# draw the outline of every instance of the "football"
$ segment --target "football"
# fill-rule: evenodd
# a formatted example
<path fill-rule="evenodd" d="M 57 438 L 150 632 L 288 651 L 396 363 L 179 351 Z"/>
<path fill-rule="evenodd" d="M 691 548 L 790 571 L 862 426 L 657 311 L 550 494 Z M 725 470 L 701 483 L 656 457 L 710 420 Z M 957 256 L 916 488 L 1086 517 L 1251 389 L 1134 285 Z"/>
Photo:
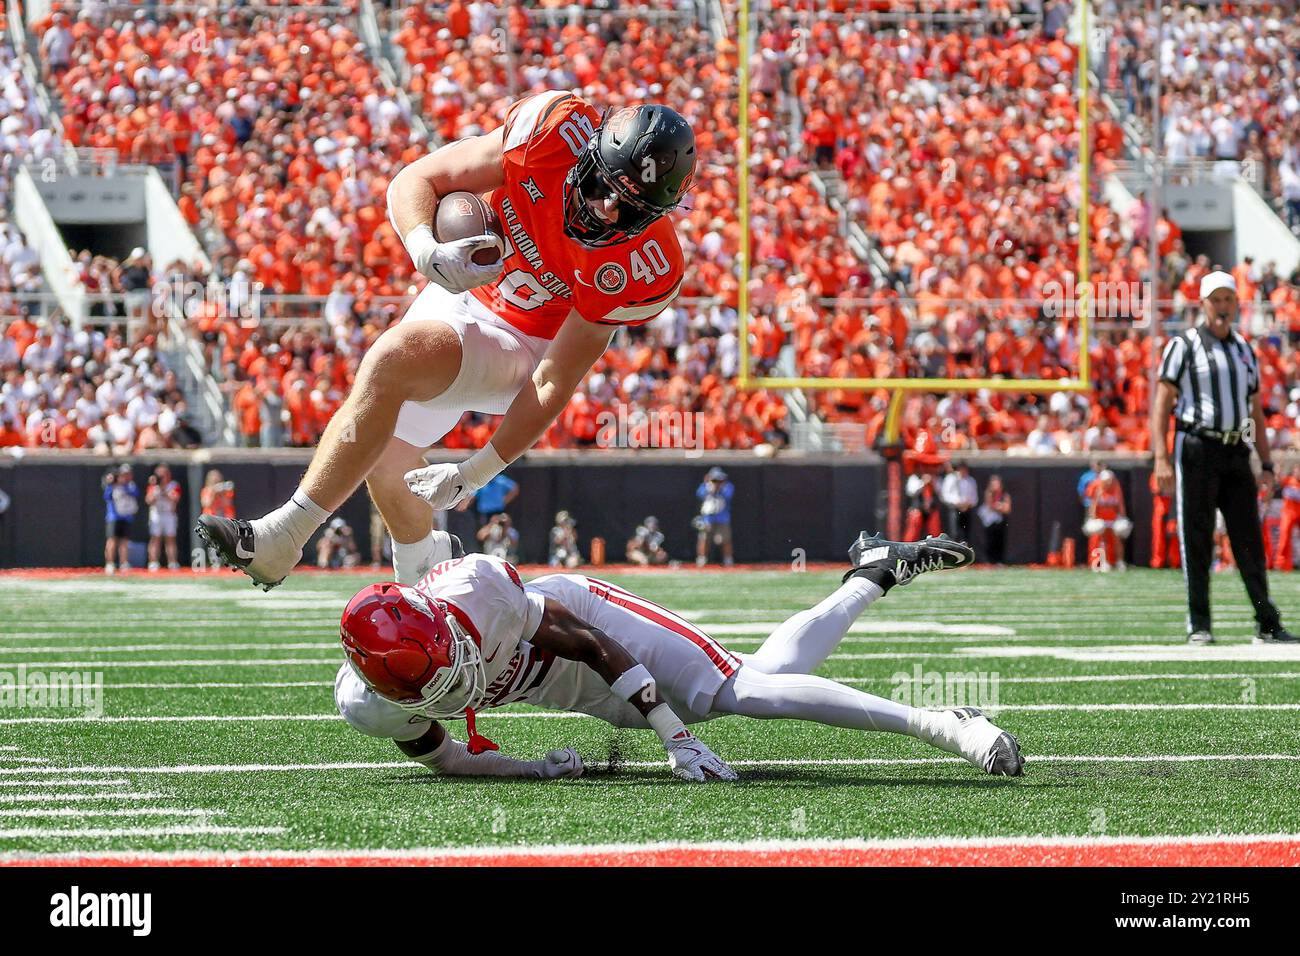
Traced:
<path fill-rule="evenodd" d="M 495 210 L 479 196 L 469 191 L 456 191 L 441 197 L 438 204 L 433 229 L 435 238 L 440 242 L 452 242 L 460 239 L 493 233 L 501 237 L 504 244 L 504 234 Z M 490 248 L 477 251 L 471 259 L 480 265 L 490 265 L 500 260 L 500 252 L 495 249 Z"/>

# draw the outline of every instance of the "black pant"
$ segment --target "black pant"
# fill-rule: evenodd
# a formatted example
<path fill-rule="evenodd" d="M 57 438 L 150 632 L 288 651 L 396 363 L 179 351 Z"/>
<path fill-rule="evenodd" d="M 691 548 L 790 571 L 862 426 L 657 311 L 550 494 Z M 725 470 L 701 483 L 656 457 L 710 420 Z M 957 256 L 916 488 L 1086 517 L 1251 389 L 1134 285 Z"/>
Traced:
<path fill-rule="evenodd" d="M 1211 568 L 1216 509 L 1221 512 L 1234 556 L 1261 629 L 1270 632 L 1279 626 L 1278 611 L 1269 599 L 1264 546 L 1257 504 L 1257 483 L 1251 468 L 1249 448 L 1244 444 L 1229 445 L 1187 433 L 1178 433 L 1175 449 L 1175 464 L 1177 481 L 1176 504 L 1189 611 L 1188 633 L 1211 629 L 1209 572 Z"/>
<path fill-rule="evenodd" d="M 986 556 L 989 563 L 1000 565 L 1004 563 L 1005 555 L 1006 529 L 1006 519 L 1001 519 L 991 525 L 986 526 L 985 533 Z"/>
<path fill-rule="evenodd" d="M 949 511 L 949 535 L 959 541 L 969 541 L 970 537 L 971 521 L 973 510 L 969 509 L 963 511 L 952 507 Z"/>

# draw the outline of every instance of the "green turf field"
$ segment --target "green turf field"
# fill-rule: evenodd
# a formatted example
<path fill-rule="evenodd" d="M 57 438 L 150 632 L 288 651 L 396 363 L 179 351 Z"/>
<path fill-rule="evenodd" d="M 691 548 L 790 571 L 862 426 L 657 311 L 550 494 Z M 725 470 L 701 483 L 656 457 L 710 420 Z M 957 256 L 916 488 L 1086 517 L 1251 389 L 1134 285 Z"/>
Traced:
<path fill-rule="evenodd" d="M 571 782 L 441 780 L 402 759 L 391 743 L 359 736 L 334 715 L 330 684 L 341 659 L 335 639 L 340 608 L 367 579 L 354 575 L 299 575 L 268 595 L 229 573 L 174 577 L 7 577 L 0 609 L 0 692 L 11 695 L 0 713 L 0 854 L 71 851 L 332 849 L 714 841 L 1005 836 L 1300 834 L 1300 656 L 1294 649 L 1251 646 L 1248 607 L 1236 574 L 1215 575 L 1218 646 L 1194 649 L 1183 646 L 1180 574 L 1140 570 L 1103 577 L 1084 571 L 977 570 L 928 576 L 871 607 L 821 673 L 889 697 L 892 675 L 974 673 L 998 694 L 990 715 L 1018 736 L 1028 759 L 1023 780 L 995 779 L 911 739 L 794 723 L 722 719 L 697 728 L 702 738 L 742 773 L 739 784 L 690 785 L 672 779 L 654 735 L 520 708 L 483 717 L 479 728 L 516 757 L 572 745 L 593 765 L 617 749 L 624 767 Z M 839 580 L 835 572 L 714 572 L 603 575 L 688 616 L 739 653 L 754 649 L 776 622 L 827 595 Z M 19 665 L 26 676 L 73 669 L 103 673 L 103 719 L 13 704 Z M 1272 585 L 1285 618 L 1300 624 L 1300 575 L 1276 575 Z"/>

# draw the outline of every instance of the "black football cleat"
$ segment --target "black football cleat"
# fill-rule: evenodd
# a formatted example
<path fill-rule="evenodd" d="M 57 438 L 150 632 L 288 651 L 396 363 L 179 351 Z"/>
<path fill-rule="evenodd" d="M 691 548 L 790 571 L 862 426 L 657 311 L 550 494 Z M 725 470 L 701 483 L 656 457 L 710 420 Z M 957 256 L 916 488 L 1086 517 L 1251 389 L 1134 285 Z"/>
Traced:
<path fill-rule="evenodd" d="M 945 534 L 915 542 L 901 542 L 884 539 L 881 534 L 869 535 L 864 530 L 848 551 L 852 569 L 844 575 L 844 580 L 869 568 L 891 571 L 897 585 L 905 585 L 921 574 L 934 571 L 962 568 L 973 564 L 975 559 L 974 550 L 966 543 L 953 540 Z"/>
<path fill-rule="evenodd" d="M 259 557 L 254 531 L 245 519 L 233 519 L 211 515 L 201 515 L 195 527 L 195 532 L 215 550 L 225 564 L 248 575 L 258 587 L 268 591 L 282 583 L 301 557 L 301 549 L 288 563 L 287 569 L 278 574 L 267 574 L 262 568 L 255 565 Z"/>
<path fill-rule="evenodd" d="M 1019 777 L 1023 775 L 1024 759 L 1015 736 L 1009 732 L 1003 731 L 985 758 L 985 771 L 992 775 Z"/>

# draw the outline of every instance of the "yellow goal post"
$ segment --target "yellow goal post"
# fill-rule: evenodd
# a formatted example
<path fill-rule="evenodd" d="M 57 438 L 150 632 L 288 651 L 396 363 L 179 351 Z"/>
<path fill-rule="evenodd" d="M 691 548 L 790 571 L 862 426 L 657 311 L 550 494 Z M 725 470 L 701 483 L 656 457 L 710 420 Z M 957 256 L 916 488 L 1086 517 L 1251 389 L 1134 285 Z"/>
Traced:
<path fill-rule="evenodd" d="M 749 338 L 749 283 L 751 274 L 749 93 L 750 87 L 749 53 L 751 37 L 750 0 L 739 0 L 738 53 L 739 107 L 738 179 L 740 236 L 738 310 L 740 363 L 737 384 L 741 389 L 804 389 L 891 390 L 891 405 L 884 430 L 888 442 L 896 439 L 903 395 L 909 392 L 959 391 L 1050 392 L 1090 390 L 1088 342 L 1091 328 L 1092 298 L 1089 258 L 1090 227 L 1089 76 L 1089 1 L 1079 3 L 1078 111 L 1079 115 L 1079 185 L 1077 283 L 1078 365 L 1076 377 L 1055 379 L 944 378 L 869 378 L 779 377 L 753 374 Z"/>

